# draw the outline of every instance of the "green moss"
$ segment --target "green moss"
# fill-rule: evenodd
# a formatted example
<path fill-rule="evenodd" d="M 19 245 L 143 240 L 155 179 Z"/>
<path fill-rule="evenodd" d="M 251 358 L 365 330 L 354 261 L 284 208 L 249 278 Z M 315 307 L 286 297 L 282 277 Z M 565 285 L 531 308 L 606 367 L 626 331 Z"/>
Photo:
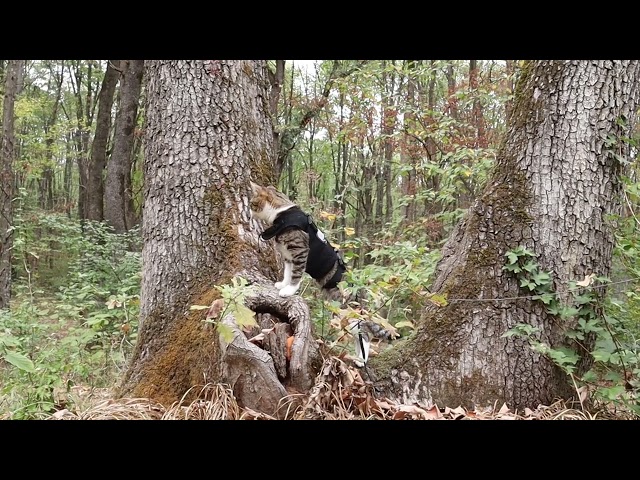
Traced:
<path fill-rule="evenodd" d="M 217 377 L 215 357 L 216 358 L 218 348 L 212 327 L 204 322 L 206 311 L 194 310 L 185 315 L 176 315 L 167 320 L 161 312 L 156 312 L 145 319 L 145 330 L 139 341 L 138 346 L 143 345 L 147 352 L 148 358 L 135 373 L 140 380 L 132 388 L 128 396 L 151 399 L 167 406 L 181 399 L 193 386 L 200 385 Z M 216 289 L 212 289 L 194 301 L 209 305 L 219 293 Z M 141 362 L 138 350 L 134 357 Z"/>
<path fill-rule="evenodd" d="M 407 339 L 403 339 L 394 344 L 392 348 L 389 348 L 383 351 L 378 355 L 370 359 L 368 363 L 373 371 L 374 371 L 377 378 L 382 379 L 389 378 L 391 375 L 391 370 L 401 368 L 402 362 L 406 362 L 410 358 L 414 358 L 411 356 L 414 343 L 409 340 L 413 337 L 408 337 Z"/>

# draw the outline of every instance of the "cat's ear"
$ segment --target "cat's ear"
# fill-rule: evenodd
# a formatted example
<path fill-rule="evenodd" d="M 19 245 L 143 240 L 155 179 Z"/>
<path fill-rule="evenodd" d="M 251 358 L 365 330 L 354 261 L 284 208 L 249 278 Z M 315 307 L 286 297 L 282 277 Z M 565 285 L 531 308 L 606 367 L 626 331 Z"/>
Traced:
<path fill-rule="evenodd" d="M 260 191 L 262 188 L 261 186 L 257 184 L 252 181 L 250 181 L 251 188 L 254 195 L 257 195 Z"/>

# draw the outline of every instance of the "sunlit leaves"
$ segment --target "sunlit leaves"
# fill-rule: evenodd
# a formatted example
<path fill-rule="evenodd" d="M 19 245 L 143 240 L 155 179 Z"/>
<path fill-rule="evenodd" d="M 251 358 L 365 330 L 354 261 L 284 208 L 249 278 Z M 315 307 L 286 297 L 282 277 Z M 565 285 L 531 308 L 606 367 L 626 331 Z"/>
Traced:
<path fill-rule="evenodd" d="M 216 285 L 215 288 L 221 293 L 221 298 L 215 299 L 210 306 L 192 306 L 192 309 L 208 309 L 205 320 L 206 322 L 214 324 L 218 332 L 223 340 L 228 343 L 233 340 L 233 330 L 231 326 L 227 325 L 221 321 L 226 315 L 232 315 L 235 322 L 241 329 L 245 329 L 257 326 L 257 322 L 255 318 L 255 312 L 248 308 L 244 303 L 246 295 L 253 290 L 246 279 L 242 277 L 237 276 L 232 278 L 230 284 L 222 285 Z"/>

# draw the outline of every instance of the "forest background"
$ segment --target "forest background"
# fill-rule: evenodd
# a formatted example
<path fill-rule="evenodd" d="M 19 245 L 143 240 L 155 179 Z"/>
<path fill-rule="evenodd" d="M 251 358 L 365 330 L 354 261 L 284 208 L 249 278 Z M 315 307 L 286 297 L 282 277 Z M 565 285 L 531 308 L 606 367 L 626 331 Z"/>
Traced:
<path fill-rule="evenodd" d="M 13 222 L 6 227 L 3 239 L 12 236 L 9 295 L 5 293 L 0 314 L 0 416 L 15 419 L 46 418 L 63 408 L 79 408 L 82 392 L 109 388 L 123 375 L 137 339 L 141 272 L 145 81 L 142 62 L 86 60 L 27 60 L 22 66 L 15 99 L 15 155 L 11 168 Z M 340 247 L 350 268 L 350 280 L 379 305 L 376 320 L 406 336 L 415 328 L 416 314 L 429 302 L 444 301 L 430 295 L 429 288 L 442 247 L 452 230 L 483 189 L 506 130 L 506 121 L 521 63 L 515 60 L 449 60 L 323 61 L 303 62 L 287 60 L 276 111 L 281 141 L 279 152 L 279 188 L 313 215 L 327 235 Z M 638 334 L 640 271 L 636 212 L 640 185 L 637 178 L 637 135 L 623 140 L 632 145 L 633 157 L 623 159 L 624 209 L 618 216 L 613 271 L 603 304 L 604 316 L 585 326 L 597 334 L 596 371 L 589 385 L 597 410 L 638 416 L 639 358 Z M 340 343 L 346 352 L 352 349 L 350 339 L 331 324 L 324 303 L 307 294 L 316 330 L 325 341 Z M 551 350 L 545 352 L 570 373 L 573 361 L 568 353 Z M 0 88 L 5 89 L 8 61 L 0 61 Z M 521 329 L 510 333 L 527 336 L 533 332 Z M 269 62 L 273 75 L 278 75 L 276 62 Z"/>

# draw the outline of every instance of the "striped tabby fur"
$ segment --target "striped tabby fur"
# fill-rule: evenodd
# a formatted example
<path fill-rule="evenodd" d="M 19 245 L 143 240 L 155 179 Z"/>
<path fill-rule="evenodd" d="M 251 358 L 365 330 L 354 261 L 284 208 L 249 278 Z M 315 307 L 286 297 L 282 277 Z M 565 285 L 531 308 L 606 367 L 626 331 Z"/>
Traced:
<path fill-rule="evenodd" d="M 283 280 L 274 284 L 279 291 L 279 295 L 284 297 L 293 295 L 299 290 L 306 267 L 309 253 L 309 233 L 296 228 L 289 228 L 278 234 L 275 238 L 277 251 L 281 254 L 284 264 Z M 285 195 L 272 186 L 263 187 L 251 181 L 252 195 L 250 201 L 251 217 L 264 221 L 270 227 L 278 215 L 287 210 L 298 206 Z M 323 277 L 315 279 L 320 287 L 325 287 L 328 281 L 332 279 L 338 268 L 337 262 Z M 323 290 L 328 297 L 335 297 L 339 292 L 337 288 L 332 288 L 327 291 Z"/>
<path fill-rule="evenodd" d="M 306 270 L 310 249 L 310 238 L 308 233 L 298 228 L 288 228 L 275 234 L 276 248 L 282 257 L 284 264 L 283 280 L 273 284 L 279 291 L 279 295 L 285 297 L 293 295 L 299 290 L 303 275 Z M 272 226 L 281 213 L 298 206 L 285 195 L 272 186 L 263 187 L 251 181 L 252 196 L 250 200 L 250 211 L 253 218 L 264 221 L 268 227 Z M 368 345 L 373 337 L 390 341 L 397 337 L 395 332 L 390 332 L 375 322 L 363 320 L 349 326 L 348 330 L 353 333 L 358 356 L 362 358 L 362 362 L 355 362 L 360 366 L 364 365 L 368 356 Z M 340 291 L 335 285 L 335 280 L 334 276 L 341 266 L 336 261 L 325 275 L 314 279 L 322 289 L 325 299 L 345 302 Z M 360 346 L 364 346 L 362 352 Z"/>

